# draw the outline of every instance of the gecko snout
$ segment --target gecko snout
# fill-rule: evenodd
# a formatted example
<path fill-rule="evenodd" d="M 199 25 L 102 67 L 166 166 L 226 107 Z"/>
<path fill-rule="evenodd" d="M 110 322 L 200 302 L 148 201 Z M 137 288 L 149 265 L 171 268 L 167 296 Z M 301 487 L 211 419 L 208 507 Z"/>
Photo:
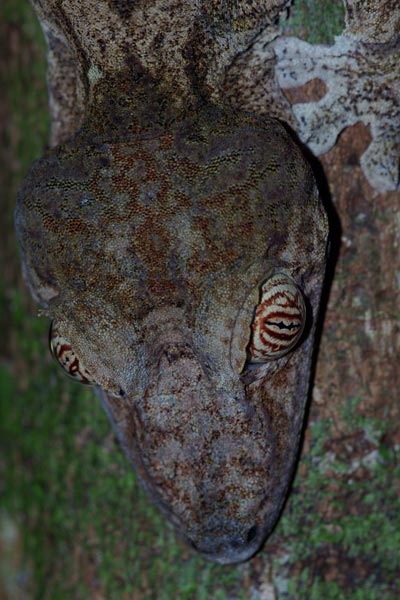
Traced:
<path fill-rule="evenodd" d="M 221 535 L 221 531 L 209 536 L 204 536 L 202 545 L 191 544 L 205 559 L 222 564 L 231 564 L 245 561 L 255 554 L 262 544 L 265 537 L 262 530 L 255 524 L 249 527 L 244 527 L 243 534 L 238 530 L 229 535 Z"/>

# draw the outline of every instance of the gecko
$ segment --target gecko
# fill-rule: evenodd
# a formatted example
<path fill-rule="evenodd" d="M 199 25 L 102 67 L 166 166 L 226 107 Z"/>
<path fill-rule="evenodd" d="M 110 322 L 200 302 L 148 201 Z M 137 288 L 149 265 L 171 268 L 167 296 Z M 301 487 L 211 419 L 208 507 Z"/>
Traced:
<path fill-rule="evenodd" d="M 204 558 L 224 565 L 247 560 L 259 550 L 279 518 L 295 468 L 308 393 L 316 327 L 327 258 L 328 221 L 310 166 L 290 133 L 278 120 L 233 108 L 213 95 L 208 70 L 217 52 L 204 52 L 198 27 L 217 47 L 222 37 L 212 27 L 221 10 L 202 2 L 196 8 L 177 2 L 132 3 L 110 0 L 98 3 L 97 15 L 89 14 L 90 3 L 45 1 L 34 3 L 49 43 L 49 91 L 54 124 L 50 146 L 33 166 L 20 188 L 14 217 L 25 278 L 34 297 L 50 321 L 50 345 L 55 358 L 69 376 L 83 384 L 94 385 L 127 456 L 149 496 L 185 540 Z M 229 63 L 240 45 L 248 43 L 246 28 L 252 36 L 264 14 L 237 14 L 237 2 L 228 14 L 232 45 L 225 59 Z M 149 22 L 144 13 L 169 6 L 172 29 L 178 26 L 171 15 L 188 18 L 165 47 L 179 51 L 170 68 L 156 70 L 165 58 L 160 49 L 167 36 L 159 31 L 166 12 Z"/>

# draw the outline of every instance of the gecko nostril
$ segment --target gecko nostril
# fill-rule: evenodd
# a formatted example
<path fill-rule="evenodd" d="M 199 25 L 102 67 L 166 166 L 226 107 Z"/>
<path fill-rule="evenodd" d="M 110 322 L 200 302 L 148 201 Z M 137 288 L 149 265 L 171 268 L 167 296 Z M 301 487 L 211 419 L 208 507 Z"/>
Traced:
<path fill-rule="evenodd" d="M 232 548 L 239 549 L 246 547 L 249 544 L 256 538 L 258 532 L 258 528 L 255 524 L 247 531 L 247 535 L 243 537 L 232 538 L 230 541 L 230 545 Z"/>
<path fill-rule="evenodd" d="M 258 530 L 257 526 L 255 525 L 248 530 L 247 537 L 247 543 L 249 543 L 256 537 Z"/>

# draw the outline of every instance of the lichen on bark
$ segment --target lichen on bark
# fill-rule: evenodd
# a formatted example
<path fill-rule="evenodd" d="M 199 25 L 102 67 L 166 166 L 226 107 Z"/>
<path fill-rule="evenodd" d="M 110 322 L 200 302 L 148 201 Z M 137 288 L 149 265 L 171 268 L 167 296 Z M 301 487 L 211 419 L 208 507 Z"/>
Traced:
<path fill-rule="evenodd" d="M 400 6 L 392 0 L 381 2 L 371 0 L 364 2 L 346 1 L 346 27 L 343 33 L 335 38 L 334 46 L 313 45 L 293 37 L 281 37 L 276 40 L 274 47 L 277 60 L 275 70 L 280 85 L 283 89 L 299 87 L 317 78 L 326 84 L 326 93 L 316 101 L 296 103 L 291 107 L 296 120 L 296 129 L 302 141 L 318 156 L 324 154 L 334 146 L 339 135 L 347 127 L 361 122 L 369 128 L 371 141 L 360 159 L 362 169 L 370 184 L 379 192 L 399 189 L 400 121 L 400 41 L 399 35 Z"/>

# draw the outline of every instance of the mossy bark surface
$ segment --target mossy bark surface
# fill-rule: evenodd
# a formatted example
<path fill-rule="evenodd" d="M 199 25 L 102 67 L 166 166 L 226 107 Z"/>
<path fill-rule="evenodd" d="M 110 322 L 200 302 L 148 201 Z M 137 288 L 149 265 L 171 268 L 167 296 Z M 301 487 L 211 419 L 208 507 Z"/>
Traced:
<path fill-rule="evenodd" d="M 41 318 L 22 281 L 12 219 L 16 191 L 28 168 L 47 144 L 49 125 L 45 76 L 45 50 L 39 27 L 27 1 L 5 1 L 1 8 L 1 33 L 0 74 L 4 93 L 0 102 L 2 137 L 0 184 L 2 189 L 1 250 L 1 300 L 2 340 L 0 362 L 1 429 L 2 457 L 0 462 L 2 487 L 0 589 L 3 598 L 150 599 L 242 599 L 393 599 L 399 594 L 400 522 L 398 440 L 398 362 L 396 356 L 399 316 L 395 274 L 398 258 L 397 191 L 378 195 L 365 180 L 357 161 L 369 142 L 369 131 L 360 124 L 346 130 L 331 151 L 317 165 L 332 221 L 332 256 L 329 272 L 330 284 L 322 326 L 312 394 L 301 457 L 293 486 L 278 526 L 257 557 L 239 567 L 210 565 L 191 553 L 168 526 L 137 485 L 135 478 L 117 443 L 95 395 L 62 377 L 47 352 L 48 322 Z M 301 2 L 297 13 L 303 35 L 316 30 L 318 19 L 309 26 L 300 17 L 302 13 L 314 14 L 311 2 Z M 322 93 L 318 83 L 301 92 L 310 100 Z M 333 39 L 312 37 L 311 42 L 329 42 Z M 324 23 L 338 19 L 336 11 Z"/>

